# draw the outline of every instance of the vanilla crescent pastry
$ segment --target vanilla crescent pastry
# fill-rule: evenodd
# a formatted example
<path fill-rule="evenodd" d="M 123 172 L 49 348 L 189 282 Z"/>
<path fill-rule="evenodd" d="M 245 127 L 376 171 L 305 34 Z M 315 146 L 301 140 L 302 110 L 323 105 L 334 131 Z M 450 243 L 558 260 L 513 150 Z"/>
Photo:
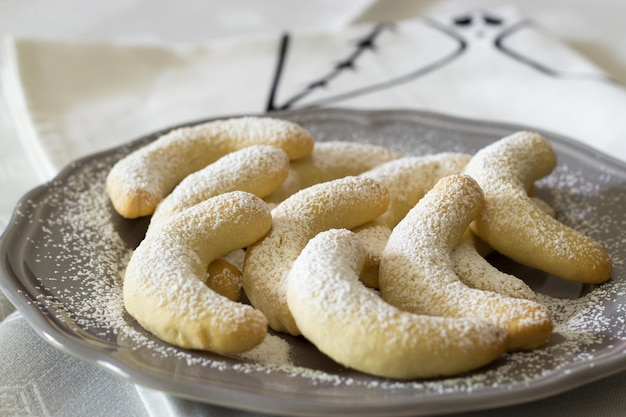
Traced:
<path fill-rule="evenodd" d="M 482 290 L 493 291 L 502 295 L 517 298 L 522 298 L 534 301 L 539 301 L 536 293 L 522 280 L 514 276 L 501 271 L 490 264 L 480 253 L 476 248 L 473 240 L 465 240 L 460 243 L 452 252 L 451 256 L 454 270 L 458 277 L 462 282 L 470 287 Z"/>
<path fill-rule="evenodd" d="M 265 197 L 277 188 L 286 179 L 289 168 L 289 160 L 286 154 L 280 149 L 265 145 L 255 145 L 230 153 L 201 169 L 187 176 L 158 204 L 150 222 L 148 233 L 160 223 L 172 215 L 216 195 L 237 190 L 249 192 L 261 198 Z"/>
<path fill-rule="evenodd" d="M 361 280 L 369 287 L 378 288 L 378 270 L 382 251 L 392 229 L 408 212 L 435 184 L 440 178 L 453 174 L 459 173 L 470 160 L 470 155 L 459 153 L 443 152 L 438 154 L 410 157 L 405 157 L 382 164 L 359 175 L 377 180 L 389 190 L 389 206 L 383 214 L 374 220 L 353 230 L 358 234 L 366 248 L 367 252 L 366 264 L 361 274 Z"/>
<path fill-rule="evenodd" d="M 602 283 L 610 278 L 612 267 L 608 254 L 599 243 L 553 218 L 530 200 L 527 192 L 536 180 L 550 173 L 556 165 L 556 155 L 550 143 L 541 135 L 530 132 L 519 132 L 502 139 L 478 151 L 463 171 L 478 182 L 485 194 L 485 206 L 479 217 L 471 225 L 473 231 L 494 249 L 520 263 L 568 280 L 592 284 Z"/>
<path fill-rule="evenodd" d="M 232 301 L 239 301 L 243 293 L 242 282 L 242 274 L 239 268 L 234 265 L 223 258 L 217 258 L 208 265 L 205 282 L 208 287 L 217 293 L 224 296 Z"/>
<path fill-rule="evenodd" d="M 467 317 L 482 318 L 504 329 L 508 335 L 507 349 L 512 350 L 537 348 L 548 341 L 553 326 L 550 312 L 541 304 L 528 300 L 503 296 L 498 293 L 471 288 L 461 282 L 455 271 L 451 254 L 470 222 L 478 216 L 483 207 L 483 192 L 471 177 L 464 175 L 453 175 L 441 179 L 417 204 L 393 230 L 382 255 L 379 278 L 381 294 L 385 300 L 402 309 L 414 313 L 450 317 Z"/>
<path fill-rule="evenodd" d="M 161 136 L 153 142 L 131 153 L 116 163 L 112 168 L 107 178 L 107 192 L 114 207 L 118 213 L 127 218 L 134 218 L 152 214 L 157 204 L 186 176 L 204 167 L 231 152 L 250 146 L 263 144 L 280 148 L 293 160 L 310 154 L 315 141 L 307 130 L 295 123 L 279 119 L 264 117 L 244 117 L 212 121 L 195 126 L 175 129 Z"/>
<path fill-rule="evenodd" d="M 291 163 L 289 173 L 285 181 L 273 192 L 264 199 L 268 204 L 275 206 L 291 195 L 300 190 L 316 184 L 348 176 L 358 175 L 386 162 L 402 157 L 402 154 L 378 145 L 339 141 L 330 141 L 328 142 L 316 142 L 314 148 L 310 154 Z"/>
<path fill-rule="evenodd" d="M 271 227 L 271 216 L 267 205 L 259 198 L 246 192 L 236 191 L 214 197 L 172 216 L 157 230 L 145 238 L 132 255 L 125 273 L 123 285 L 123 299 L 126 310 L 145 328 L 165 341 L 184 348 L 207 350 L 224 354 L 237 353 L 249 350 L 263 341 L 267 332 L 267 322 L 262 313 L 250 306 L 234 302 L 210 289 L 203 281 L 210 262 L 236 249 L 250 245 L 265 235 Z"/>
<path fill-rule="evenodd" d="M 276 331 L 299 335 L 300 333 L 287 305 L 287 277 L 293 263 L 310 239 L 320 232 L 333 228 L 352 228 L 371 220 L 383 213 L 388 206 L 388 193 L 385 187 L 372 179 L 350 176 L 311 186 L 300 191 L 285 200 L 272 210 L 272 229 L 262 240 L 247 248 L 243 268 L 243 289 L 252 305 L 263 312 L 267 318 L 269 326 Z"/>
<path fill-rule="evenodd" d="M 401 310 L 385 302 L 374 292 L 366 288 L 359 280 L 359 273 L 365 259 L 365 252 L 358 237 L 352 232 L 345 230 L 331 230 L 319 234 L 308 243 L 293 265 L 289 275 L 287 296 L 289 307 L 302 334 L 324 353 L 342 365 L 368 373 L 385 377 L 403 379 L 448 376 L 472 370 L 490 363 L 504 352 L 506 344 L 506 333 L 498 327 L 483 320 L 462 318 L 456 319 L 412 314 Z"/>
<path fill-rule="evenodd" d="M 443 177 L 460 173 L 472 157 L 465 153 L 442 152 L 438 153 L 420 156 L 404 157 L 382 164 L 363 173 L 359 176 L 371 178 L 382 184 L 388 189 L 390 197 L 389 205 L 386 211 L 373 222 L 382 224 L 390 228 L 395 227 L 425 194 Z"/>
<path fill-rule="evenodd" d="M 471 228 L 467 228 L 459 244 L 452 253 L 455 271 L 462 282 L 473 288 L 492 291 L 511 297 L 524 298 L 534 301 L 538 300 L 536 293 L 523 280 L 499 270 L 488 262 L 484 257 L 493 252 L 493 249 L 472 232 Z M 551 217 L 555 217 L 555 212 L 547 202 L 537 197 L 530 199 L 543 211 Z"/>

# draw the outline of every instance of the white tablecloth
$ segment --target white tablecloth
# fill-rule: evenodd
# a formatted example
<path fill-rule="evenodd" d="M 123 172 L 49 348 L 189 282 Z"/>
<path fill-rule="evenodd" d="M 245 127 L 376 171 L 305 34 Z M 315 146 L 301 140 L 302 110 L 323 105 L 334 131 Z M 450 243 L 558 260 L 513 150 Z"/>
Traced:
<path fill-rule="evenodd" d="M 295 7 L 281 1 L 184 3 L 92 2 L 35 3 L 29 7 L 9 1 L 0 4 L 3 41 L 0 113 L 0 184 L 4 194 L 0 204 L 0 228 L 5 228 L 17 199 L 30 188 L 53 177 L 65 165 L 78 157 L 125 142 L 150 131 L 185 121 L 222 115 L 265 112 L 272 109 L 323 106 L 424 109 L 464 117 L 515 123 L 558 132 L 626 161 L 626 93 L 618 46 L 615 60 L 594 60 L 599 54 L 580 54 L 595 48 L 569 46 L 538 20 L 551 23 L 568 36 L 597 12 L 582 4 L 578 10 L 528 7 L 534 2 L 500 6 L 489 1 L 452 2 L 365 1 L 300 3 Z M 129 415 L 245 415 L 239 412 L 182 400 L 123 381 L 102 370 L 60 353 L 35 335 L 21 315 L 0 295 L 0 339 L 0 415 L 111 415 L 111 409 Z M 488 412 L 457 414 L 491 416 L 553 415 L 588 416 L 619 416 L 626 407 L 626 374 L 622 373 L 546 400 Z M 607 1 L 617 14 L 626 8 Z"/>

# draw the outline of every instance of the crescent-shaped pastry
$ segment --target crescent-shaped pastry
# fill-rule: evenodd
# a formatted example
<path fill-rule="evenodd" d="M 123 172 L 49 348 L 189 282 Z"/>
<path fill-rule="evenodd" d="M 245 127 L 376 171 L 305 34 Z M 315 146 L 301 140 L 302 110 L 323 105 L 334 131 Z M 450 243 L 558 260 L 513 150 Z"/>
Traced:
<path fill-rule="evenodd" d="M 280 148 L 292 159 L 300 158 L 309 154 L 313 148 L 314 142 L 313 138 L 307 130 L 295 123 L 278 119 L 263 117 L 244 117 L 212 121 L 192 127 L 179 128 L 161 136 L 153 142 L 131 153 L 116 163 L 107 176 L 107 192 L 114 207 L 119 214 L 127 218 L 134 218 L 152 214 L 158 204 L 183 178 L 215 161 L 228 153 L 254 145 L 267 145 Z"/>
<path fill-rule="evenodd" d="M 271 227 L 271 217 L 269 209 L 264 202 L 254 195 L 239 190 L 214 197 L 169 218 L 158 230 L 146 237 L 133 253 L 125 273 L 123 287 L 123 298 L 126 309 L 143 327 L 165 341 L 184 348 L 207 350 L 225 354 L 247 351 L 263 341 L 267 332 L 267 322 L 262 313 L 250 306 L 234 302 L 210 289 L 204 281 L 208 265 L 214 260 L 234 250 L 250 245 L 265 235 Z"/>
<path fill-rule="evenodd" d="M 394 229 L 383 252 L 380 268 L 379 281 L 382 298 L 401 309 L 415 313 L 447 317 L 471 317 L 484 319 L 504 329 L 508 333 L 507 349 L 512 350 L 536 348 L 546 343 L 550 336 L 553 326 L 550 312 L 543 305 L 529 300 L 509 297 L 493 292 L 471 288 L 461 282 L 454 269 L 452 254 L 469 223 L 479 215 L 484 205 L 482 190 L 471 177 L 464 175 L 452 175 L 439 180 L 433 189 L 428 192 Z"/>
<path fill-rule="evenodd" d="M 487 364 L 504 352 L 506 344 L 506 333 L 498 327 L 483 320 L 467 318 L 447 318 L 413 314 L 399 309 L 386 302 L 359 281 L 359 274 L 365 259 L 365 252 L 358 237 L 352 232 L 345 230 L 331 230 L 319 234 L 309 242 L 295 262 L 289 275 L 288 294 L 288 303 L 297 324 L 303 335 L 324 353 L 345 366 L 375 375 L 392 378 L 427 378 L 453 375 L 472 370 Z"/>
<path fill-rule="evenodd" d="M 460 172 L 470 159 L 470 155 L 459 153 L 442 152 L 442 153 L 411 157 L 405 157 L 385 163 L 361 174 L 362 176 L 374 179 L 384 185 L 389 190 L 389 205 L 386 211 L 376 219 L 361 226 L 354 230 L 362 239 L 367 251 L 367 259 L 361 275 L 361 279 L 367 287 L 378 288 L 378 272 L 381 254 L 391 231 L 408 212 L 435 184 L 440 178 Z"/>
<path fill-rule="evenodd" d="M 473 177 L 484 191 L 485 207 L 471 227 L 476 234 L 497 251 L 518 262 L 568 280 L 591 284 L 598 284 L 606 281 L 611 277 L 612 265 L 608 254 L 599 243 L 553 218 L 532 201 L 527 192 L 536 180 L 550 173 L 556 165 L 556 155 L 550 143 L 541 135 L 530 132 L 519 132 L 502 139 L 478 151 L 465 168 L 464 173 Z"/>
<path fill-rule="evenodd" d="M 269 326 L 276 331 L 299 335 L 300 333 L 287 305 L 287 277 L 293 263 L 310 239 L 321 232 L 333 228 L 353 228 L 373 219 L 384 212 L 388 204 L 388 192 L 384 186 L 369 178 L 350 176 L 343 178 L 314 185 L 298 192 L 285 200 L 272 210 L 272 227 L 270 232 L 257 243 L 247 248 L 243 269 L 243 288 L 251 304 L 263 312 L 267 318 Z"/>

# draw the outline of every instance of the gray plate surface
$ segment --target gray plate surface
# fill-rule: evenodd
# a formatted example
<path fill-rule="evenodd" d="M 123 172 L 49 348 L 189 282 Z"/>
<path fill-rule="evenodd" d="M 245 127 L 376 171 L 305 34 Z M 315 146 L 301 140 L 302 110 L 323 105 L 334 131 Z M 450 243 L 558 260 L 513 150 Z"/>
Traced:
<path fill-rule="evenodd" d="M 537 194 L 550 203 L 561 221 L 592 236 L 606 247 L 615 263 L 611 281 L 596 287 L 572 283 L 520 266 L 498 255 L 490 258 L 497 267 L 524 277 L 554 314 L 555 330 L 549 345 L 531 352 L 509 353 L 486 368 L 453 378 L 419 381 L 395 381 L 369 376 L 339 366 L 301 338 L 271 334 L 265 350 L 246 355 L 228 357 L 180 349 L 154 338 L 125 314 L 121 300 L 121 277 L 130 255 L 143 237 L 148 220 L 125 220 L 116 214 L 107 199 L 104 184 L 107 172 L 114 163 L 129 152 L 155 139 L 161 132 L 156 132 L 126 145 L 73 162 L 52 181 L 31 191 L 17 205 L 12 221 L 0 240 L 1 263 L 0 286 L 41 337 L 57 348 L 103 368 L 124 379 L 198 401 L 245 410 L 288 415 L 428 415 L 516 404 L 550 396 L 626 369 L 626 336 L 625 332 L 626 276 L 624 271 L 626 210 L 626 165 L 567 138 L 544 131 L 557 152 L 560 162 L 554 173 L 537 183 Z M 448 151 L 473 152 L 498 139 L 525 127 L 461 119 L 414 111 L 364 111 L 344 109 L 319 109 L 274 114 L 298 122 L 310 130 L 318 141 L 343 140 L 380 144 L 413 155 Z"/>

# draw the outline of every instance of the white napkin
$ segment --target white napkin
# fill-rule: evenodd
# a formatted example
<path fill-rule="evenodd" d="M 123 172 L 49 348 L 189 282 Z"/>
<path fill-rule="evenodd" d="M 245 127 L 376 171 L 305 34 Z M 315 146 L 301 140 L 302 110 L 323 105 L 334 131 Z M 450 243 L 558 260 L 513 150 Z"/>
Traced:
<path fill-rule="evenodd" d="M 554 131 L 581 141 L 597 149 L 626 161 L 626 91 L 606 74 L 537 27 L 507 9 L 463 12 L 453 15 L 433 16 L 395 23 L 363 24 L 339 31 L 320 33 L 275 33 L 253 38 L 230 38 L 190 44 L 89 43 L 57 42 L 6 38 L 3 47 L 3 90 L 20 138 L 40 181 L 49 179 L 70 161 L 95 151 L 111 147 L 157 129 L 202 118 L 264 112 L 272 109 L 335 106 L 369 109 L 408 108 L 436 111 L 458 116 L 513 123 Z M 144 402 L 146 413 L 158 416 L 160 410 L 182 415 L 187 412 L 197 415 L 227 414 L 225 410 L 173 398 L 145 388 L 119 385 L 115 388 L 132 400 L 136 395 Z M 0 365 L 12 371 L 12 382 L 19 378 L 19 368 L 5 366 L 13 360 L 6 349 L 0 351 Z M 527 415 L 528 408 L 508 408 L 510 416 Z M 105 385 L 110 384 L 99 369 L 89 369 Z M 15 318 L 11 326 L 22 329 L 24 318 Z M 0 332 L 11 332 L 10 327 L 3 323 Z M 51 356 L 52 348 L 37 347 Z M 540 402 L 537 410 L 551 410 L 549 402 L 543 409 Z M 68 368 L 79 361 L 69 360 Z M 94 393 L 84 391 L 85 399 Z M 58 358 L 68 358 L 56 351 Z"/>
<path fill-rule="evenodd" d="M 491 12 L 481 11 L 430 17 L 391 24 L 365 24 L 332 33 L 275 35 L 261 37 L 217 40 L 190 45 L 86 44 L 9 39 L 5 43 L 5 89 L 20 134 L 42 178 L 49 178 L 68 162 L 80 156 L 127 141 L 152 130 L 200 118 L 266 111 L 273 90 L 272 108 L 298 108 L 323 105 L 363 108 L 415 108 L 486 120 L 505 121 L 550 130 L 578 139 L 613 155 L 626 137 L 626 124 L 621 120 L 626 109 L 626 90 L 601 71 L 508 8 Z M 626 159 L 626 152 L 617 155 Z"/>

